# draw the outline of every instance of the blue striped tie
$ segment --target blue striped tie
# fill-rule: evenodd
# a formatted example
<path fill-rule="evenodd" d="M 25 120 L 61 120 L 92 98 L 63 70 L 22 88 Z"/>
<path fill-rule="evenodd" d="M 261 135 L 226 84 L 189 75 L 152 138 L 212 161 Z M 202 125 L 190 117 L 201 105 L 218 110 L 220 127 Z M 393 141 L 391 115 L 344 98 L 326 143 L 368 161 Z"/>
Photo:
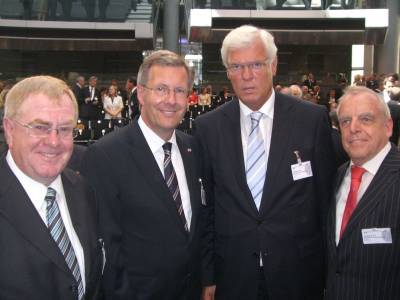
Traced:
<path fill-rule="evenodd" d="M 248 139 L 247 158 L 246 163 L 246 173 L 247 183 L 252 195 L 257 208 L 258 210 L 260 207 L 266 172 L 266 161 L 265 148 L 263 138 L 259 129 L 259 123 L 263 113 L 259 112 L 254 112 L 250 114 L 251 120 L 251 128 L 250 133 Z"/>
<path fill-rule="evenodd" d="M 84 290 L 78 263 L 71 243 L 62 220 L 58 205 L 56 201 L 56 191 L 49 186 L 45 198 L 47 205 L 47 217 L 48 227 L 52 237 L 55 241 L 64 257 L 66 262 L 74 277 L 78 285 L 78 300 L 82 299 L 84 295 Z"/>

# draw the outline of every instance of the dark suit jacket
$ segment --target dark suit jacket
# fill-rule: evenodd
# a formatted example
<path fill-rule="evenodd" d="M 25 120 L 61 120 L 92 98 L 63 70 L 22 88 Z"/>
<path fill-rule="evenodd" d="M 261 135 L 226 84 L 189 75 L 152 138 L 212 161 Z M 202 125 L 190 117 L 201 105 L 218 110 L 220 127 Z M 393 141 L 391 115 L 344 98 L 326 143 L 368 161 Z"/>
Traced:
<path fill-rule="evenodd" d="M 27 299 L 38 300 L 77 300 L 77 287 L 73 276 L 66 263 L 62 254 L 20 183 L 10 169 L 4 157 L 0 161 L 0 176 L 1 180 L 0 189 L 0 262 L 2 271 L 0 275 L 0 299 L 5 300 Z M 86 283 L 86 299 L 98 299 L 102 264 L 102 253 L 98 237 L 96 218 L 96 208 L 92 192 L 73 171 L 66 169 L 62 174 L 62 181 L 69 211 L 74 228 L 82 245 L 84 251 Z"/>
<path fill-rule="evenodd" d="M 93 185 L 100 199 L 100 220 L 105 238 L 107 264 L 104 273 L 104 287 L 106 299 L 172 300 L 185 299 L 189 300 L 200 299 L 200 249 L 199 245 L 200 235 L 200 214 L 201 204 L 199 179 L 197 173 L 198 168 L 195 158 L 198 153 L 193 138 L 176 130 L 176 136 L 184 164 L 190 195 L 192 214 L 190 234 L 185 232 L 177 211 L 174 201 L 151 151 L 136 120 L 132 125 L 127 126 L 104 137 L 88 149 L 82 167 L 82 171 Z"/>
<path fill-rule="evenodd" d="M 81 119 L 90 120 L 95 120 L 102 119 L 101 113 L 102 105 L 101 97 L 100 92 L 97 88 L 95 88 L 95 92 L 91 102 L 87 103 L 86 104 L 84 100 L 87 98 L 91 98 L 91 94 L 90 91 L 89 86 L 87 86 L 83 88 L 83 97 L 81 102 L 79 106 L 79 116 Z"/>
<path fill-rule="evenodd" d="M 355 209 L 343 234 L 342 238 L 337 247 L 335 241 L 336 201 L 332 201 L 327 225 L 328 233 L 328 270 L 326 300 L 349 300 L 359 299 L 368 300 L 387 300 L 400 299 L 400 192 L 400 152 L 393 146 L 391 150 L 385 158 L 369 186 Z M 364 245 L 361 230 L 369 228 L 390 228 L 393 241 L 393 244 L 374 244 Z M 337 177 L 336 191 L 338 190 L 344 177 L 349 164 L 345 163 L 339 170 Z"/>
<path fill-rule="evenodd" d="M 325 217 L 334 167 L 330 129 L 327 111 L 322 107 L 277 93 L 275 101 L 273 126 L 266 177 L 260 210 L 257 210 L 246 181 L 240 126 L 240 111 L 238 99 L 231 101 L 217 109 L 196 119 L 196 135 L 200 143 L 204 169 L 203 179 L 207 196 L 207 228 L 204 241 L 204 285 L 216 284 L 216 299 L 241 299 L 251 300 L 256 299 L 261 253 L 270 300 L 308 299 L 320 299 L 323 286 L 323 246 L 322 221 Z M 296 164 L 295 150 L 299 151 L 302 161 L 311 161 L 313 177 L 293 181 L 291 165 Z"/>
<path fill-rule="evenodd" d="M 396 101 L 390 100 L 388 104 L 393 122 L 393 130 L 391 138 L 390 136 L 390 141 L 396 145 L 397 146 L 398 146 L 400 130 L 400 103 Z"/>
<path fill-rule="evenodd" d="M 84 103 L 84 87 L 80 87 L 79 85 L 75 83 L 72 87 L 72 90 L 75 96 L 78 103 L 78 105 L 80 105 Z"/>

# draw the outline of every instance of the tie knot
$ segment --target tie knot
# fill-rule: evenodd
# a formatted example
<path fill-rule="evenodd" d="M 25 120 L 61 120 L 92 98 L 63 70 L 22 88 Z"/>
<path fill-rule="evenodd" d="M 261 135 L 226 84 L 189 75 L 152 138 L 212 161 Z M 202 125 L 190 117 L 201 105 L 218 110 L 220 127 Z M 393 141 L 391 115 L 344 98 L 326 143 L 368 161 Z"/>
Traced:
<path fill-rule="evenodd" d="M 47 205 L 52 205 L 54 201 L 56 196 L 56 192 L 53 188 L 49 187 L 48 186 L 47 192 L 45 198 L 46 203 L 47 201 Z"/>
<path fill-rule="evenodd" d="M 352 180 L 356 180 L 361 181 L 362 175 L 367 171 L 364 168 L 353 165 L 351 168 L 351 178 Z"/>
<path fill-rule="evenodd" d="M 256 111 L 257 112 L 252 112 L 250 115 L 252 122 L 253 123 L 254 121 L 257 125 L 258 124 L 263 114 L 262 112 Z"/>
<path fill-rule="evenodd" d="M 165 153 L 169 153 L 170 155 L 172 144 L 171 142 L 167 142 L 162 146 Z"/>

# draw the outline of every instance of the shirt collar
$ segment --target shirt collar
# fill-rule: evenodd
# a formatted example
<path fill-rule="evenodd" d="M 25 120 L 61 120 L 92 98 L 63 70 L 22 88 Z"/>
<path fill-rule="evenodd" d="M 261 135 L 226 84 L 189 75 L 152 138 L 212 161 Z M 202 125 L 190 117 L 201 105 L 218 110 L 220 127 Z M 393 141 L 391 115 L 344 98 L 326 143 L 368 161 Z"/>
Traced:
<path fill-rule="evenodd" d="M 154 154 L 155 152 L 159 151 L 166 142 L 155 133 L 152 129 L 148 127 L 146 123 L 143 120 L 141 116 L 140 116 L 138 120 L 138 124 L 150 148 L 152 153 Z M 174 145 L 177 146 L 175 130 L 174 130 L 172 135 L 171 137 L 167 142 L 171 142 L 173 146 Z"/>
<path fill-rule="evenodd" d="M 45 200 L 44 199 L 47 192 L 47 186 L 41 183 L 36 181 L 27 175 L 18 167 L 13 158 L 9 150 L 6 156 L 6 160 L 10 168 L 19 181 L 38 211 L 41 208 Z M 64 193 L 63 188 L 61 177 L 59 174 L 56 178 L 49 186 L 53 188 L 57 193 L 59 195 Z"/>
<path fill-rule="evenodd" d="M 268 117 L 273 120 L 274 111 L 275 93 L 273 89 L 271 95 L 263 105 L 258 111 L 263 113 L 263 115 Z M 239 99 L 240 110 L 243 116 L 248 117 L 253 111 L 247 106 Z"/>
<path fill-rule="evenodd" d="M 366 162 L 361 166 L 374 176 L 377 172 L 380 166 L 385 158 L 389 152 L 391 148 L 391 145 L 389 141 L 373 158 Z M 355 164 L 351 160 L 350 167 Z"/>

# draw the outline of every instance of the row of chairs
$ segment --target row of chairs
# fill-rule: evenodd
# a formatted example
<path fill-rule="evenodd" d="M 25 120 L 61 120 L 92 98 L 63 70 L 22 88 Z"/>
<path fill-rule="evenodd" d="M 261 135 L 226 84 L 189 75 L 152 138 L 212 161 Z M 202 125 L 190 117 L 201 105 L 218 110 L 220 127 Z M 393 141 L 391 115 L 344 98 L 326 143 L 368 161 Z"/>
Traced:
<path fill-rule="evenodd" d="M 94 142 L 102 137 L 107 134 L 113 131 L 130 124 L 132 120 L 124 118 L 116 119 L 107 120 L 103 119 L 95 120 L 87 120 L 79 119 L 77 123 L 78 133 L 77 137 L 75 139 L 75 143 L 82 144 L 89 144 Z M 223 104 L 223 103 L 218 96 L 213 96 L 211 105 L 193 105 L 189 106 L 187 111 L 184 117 L 178 126 L 178 129 L 190 134 L 192 133 L 194 120 L 199 116 L 212 110 Z"/>

